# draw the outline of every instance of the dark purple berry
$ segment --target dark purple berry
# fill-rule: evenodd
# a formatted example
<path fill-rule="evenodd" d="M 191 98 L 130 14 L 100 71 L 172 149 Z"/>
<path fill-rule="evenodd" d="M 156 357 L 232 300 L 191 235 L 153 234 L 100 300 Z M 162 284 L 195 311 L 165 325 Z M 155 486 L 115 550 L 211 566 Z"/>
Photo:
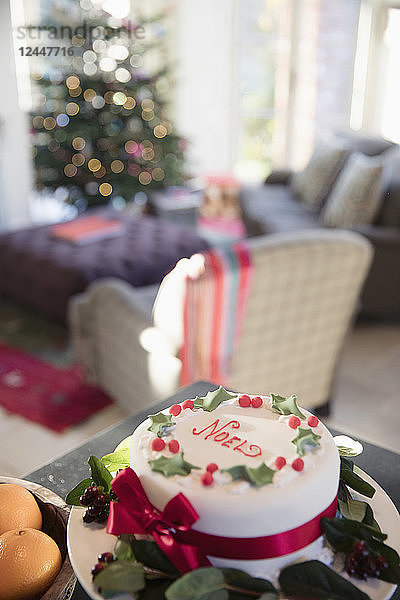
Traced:
<path fill-rule="evenodd" d="M 99 523 L 103 523 L 107 521 L 108 519 L 108 510 L 104 510 L 104 509 L 100 511 L 96 519 L 97 522 Z"/>
<path fill-rule="evenodd" d="M 79 501 L 82 506 L 88 506 L 91 504 L 92 498 L 86 494 L 84 492 L 84 494 L 80 496 Z"/>
<path fill-rule="evenodd" d="M 102 507 L 106 504 L 107 500 L 107 499 L 105 494 L 100 494 L 96 496 L 96 497 L 93 501 L 93 505 L 97 507 Z"/>
<path fill-rule="evenodd" d="M 98 555 L 98 561 L 102 563 L 109 563 L 113 561 L 114 559 L 114 555 L 110 552 L 105 552 L 103 553 Z"/>
<path fill-rule="evenodd" d="M 92 505 L 90 506 L 89 506 L 86 512 L 92 517 L 95 519 L 97 518 L 100 512 L 100 508 Z"/>
<path fill-rule="evenodd" d="M 356 541 L 353 547 L 354 554 L 365 557 L 368 556 L 368 549 L 364 541 Z"/>
<path fill-rule="evenodd" d="M 104 569 L 105 565 L 104 563 L 99 562 L 92 568 L 91 573 L 93 577 L 93 578 Z"/>
<path fill-rule="evenodd" d="M 83 521 L 86 523 L 90 523 L 94 521 L 94 517 L 93 517 L 89 514 L 87 510 L 86 510 L 83 515 Z"/>
<path fill-rule="evenodd" d="M 97 486 L 91 485 L 93 486 L 89 486 L 84 492 L 84 496 L 85 495 L 93 499 L 95 497 L 96 497 L 99 491 Z"/>

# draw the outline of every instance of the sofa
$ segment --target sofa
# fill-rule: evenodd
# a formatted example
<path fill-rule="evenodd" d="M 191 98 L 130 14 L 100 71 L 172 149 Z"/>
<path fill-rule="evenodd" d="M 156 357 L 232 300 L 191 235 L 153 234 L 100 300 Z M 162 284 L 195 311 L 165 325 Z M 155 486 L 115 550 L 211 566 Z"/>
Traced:
<path fill-rule="evenodd" d="M 274 170 L 267 178 L 263 186 L 242 189 L 240 201 L 244 220 L 249 236 L 318 228 L 322 226 L 334 226 L 327 216 L 327 208 L 338 187 L 344 188 L 346 176 L 345 171 L 351 160 L 360 157 L 359 161 L 365 157 L 365 163 L 374 165 L 376 176 L 372 173 L 370 186 L 379 186 L 375 189 L 376 201 L 372 213 L 365 219 L 363 214 L 357 215 L 347 226 L 363 235 L 371 242 L 374 248 L 374 259 L 362 293 L 360 316 L 368 318 L 387 318 L 394 319 L 400 317 L 400 147 L 382 138 L 367 136 L 348 131 L 334 133 L 334 142 L 342 151 L 342 155 L 336 166 L 336 171 L 331 173 L 320 189 L 322 200 L 318 206 L 308 201 L 307 196 L 301 195 L 301 187 L 296 180 L 300 175 L 289 170 Z M 312 158 L 300 176 L 306 176 L 309 168 L 309 176 L 317 179 L 326 166 L 322 157 L 318 166 L 319 154 L 326 150 L 326 146 L 320 147 L 316 145 Z M 354 194 L 369 182 L 363 177 L 353 190 Z M 314 174 L 309 165 L 314 159 Z M 368 196 L 369 188 L 365 187 L 363 194 Z M 315 195 L 316 190 L 311 187 L 310 194 Z M 340 222 L 339 227 L 346 226 Z"/>

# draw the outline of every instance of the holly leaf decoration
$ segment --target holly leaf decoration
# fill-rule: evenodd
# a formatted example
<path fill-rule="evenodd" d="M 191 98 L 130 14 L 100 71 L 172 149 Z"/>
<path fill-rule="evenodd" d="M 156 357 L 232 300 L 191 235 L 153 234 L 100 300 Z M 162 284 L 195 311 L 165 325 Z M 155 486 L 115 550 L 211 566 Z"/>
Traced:
<path fill-rule="evenodd" d="M 170 458 L 162 456 L 160 458 L 153 460 L 149 460 L 148 463 L 153 471 L 162 473 L 166 477 L 170 477 L 174 475 L 181 475 L 186 476 L 190 473 L 192 469 L 200 469 L 200 468 L 184 460 L 184 453 L 183 452 L 176 454 Z"/>
<path fill-rule="evenodd" d="M 170 428 L 171 428 L 176 424 L 172 420 L 172 415 L 166 415 L 161 412 L 154 415 L 149 415 L 150 421 L 151 419 L 151 424 L 148 430 L 154 433 L 159 437 L 162 437 L 168 434 Z"/>
<path fill-rule="evenodd" d="M 304 420 L 306 417 L 300 410 L 297 404 L 297 397 L 293 393 L 290 397 L 285 397 L 277 395 L 271 393 L 272 402 L 271 407 L 276 410 L 283 415 L 290 415 L 292 414 L 299 417 L 300 419 Z"/>
<path fill-rule="evenodd" d="M 237 394 L 230 393 L 221 386 L 217 390 L 208 392 L 206 396 L 202 397 L 196 397 L 194 401 L 194 407 L 198 409 L 202 409 L 206 411 L 211 412 L 215 410 L 222 402 L 235 398 Z"/>
<path fill-rule="evenodd" d="M 122 560 L 134 562 L 136 559 L 132 546 L 132 542 L 134 538 L 133 534 L 121 534 L 118 538 L 116 543 L 114 547 L 114 554 L 117 560 Z"/>
<path fill-rule="evenodd" d="M 125 448 L 125 449 L 108 454 L 102 457 L 101 460 L 102 464 L 112 472 L 115 473 L 119 470 L 125 468 L 129 466 L 129 448 Z"/>
<path fill-rule="evenodd" d="M 314 560 L 301 563 L 294 564 L 283 569 L 280 574 L 279 581 L 284 597 L 305 598 L 311 598 L 323 600 L 370 600 L 369 596 L 357 588 L 349 581 L 341 576 L 321 562 Z"/>
<path fill-rule="evenodd" d="M 251 468 L 245 465 L 238 465 L 227 469 L 223 469 L 222 472 L 226 472 L 230 474 L 233 481 L 241 480 L 248 481 L 253 485 L 260 487 L 267 484 L 272 483 L 274 475 L 276 471 L 268 467 L 265 463 L 261 463 L 258 468 Z"/>
<path fill-rule="evenodd" d="M 304 456 L 305 452 L 306 446 L 310 446 L 314 448 L 314 449 L 320 445 L 319 440 L 321 436 L 316 434 L 310 429 L 303 429 L 299 427 L 297 435 L 291 442 L 296 445 L 297 449 L 298 456 Z"/>
<path fill-rule="evenodd" d="M 174 582 L 165 593 L 166 600 L 228 600 L 228 591 L 226 588 L 223 574 L 220 569 L 212 567 L 205 567 L 188 572 Z"/>
<path fill-rule="evenodd" d="M 179 570 L 175 567 L 164 553 L 154 541 L 146 540 L 139 540 L 132 536 L 131 537 L 131 546 L 135 556 L 138 561 L 145 565 L 145 566 L 163 573 L 170 575 L 178 576 L 180 574 Z"/>
<path fill-rule="evenodd" d="M 232 568 L 221 568 L 226 584 L 231 587 L 235 588 L 239 588 L 243 591 L 271 593 L 273 598 L 278 599 L 277 591 L 270 581 L 261 578 L 253 577 L 241 570 Z M 263 598 L 264 595 L 260 597 Z"/>
<path fill-rule="evenodd" d="M 132 593 L 144 589 L 145 585 L 144 569 L 140 563 L 128 561 L 118 560 L 106 565 L 104 569 L 95 576 L 94 581 L 96 587 L 101 588 L 102 593 L 107 592 Z"/>

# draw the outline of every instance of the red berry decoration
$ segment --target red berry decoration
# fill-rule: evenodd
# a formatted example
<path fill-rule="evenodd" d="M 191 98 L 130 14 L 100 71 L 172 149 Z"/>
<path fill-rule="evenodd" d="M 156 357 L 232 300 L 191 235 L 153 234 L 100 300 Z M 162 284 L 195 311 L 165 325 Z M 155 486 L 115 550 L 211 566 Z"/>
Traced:
<path fill-rule="evenodd" d="M 194 408 L 194 401 L 190 399 L 188 399 L 183 402 L 182 407 L 184 409 L 188 409 L 193 410 Z"/>
<path fill-rule="evenodd" d="M 293 429 L 297 429 L 301 424 L 300 418 L 296 416 L 292 416 L 289 418 L 288 425 Z"/>
<path fill-rule="evenodd" d="M 181 413 L 182 409 L 182 407 L 178 404 L 173 404 L 169 409 L 169 413 L 174 416 L 176 417 L 177 416 Z"/>
<path fill-rule="evenodd" d="M 263 402 L 262 398 L 260 396 L 256 396 L 251 399 L 251 404 L 253 408 L 258 408 L 262 406 Z"/>
<path fill-rule="evenodd" d="M 319 423 L 319 419 L 316 416 L 312 415 L 307 419 L 307 424 L 311 427 L 317 427 Z"/>
<path fill-rule="evenodd" d="M 103 563 L 109 563 L 114 561 L 114 555 L 110 552 L 105 552 L 103 553 L 98 555 L 98 562 Z"/>
<path fill-rule="evenodd" d="M 303 470 L 304 468 L 304 461 L 300 458 L 296 458 L 292 463 L 292 467 L 294 470 L 299 472 Z"/>
<path fill-rule="evenodd" d="M 176 440 L 171 440 L 168 445 L 168 447 L 169 451 L 175 454 L 179 452 L 180 446 L 179 442 Z"/>
<path fill-rule="evenodd" d="M 243 408 L 246 408 L 250 406 L 251 404 L 251 400 L 249 396 L 244 394 L 245 395 L 241 395 L 238 400 L 239 405 Z"/>
<path fill-rule="evenodd" d="M 215 463 L 209 463 L 206 468 L 206 471 L 210 473 L 213 473 L 219 469 L 218 465 Z"/>
<path fill-rule="evenodd" d="M 208 471 L 207 471 L 201 475 L 201 481 L 204 486 L 210 486 L 213 482 L 213 474 Z"/>
<path fill-rule="evenodd" d="M 164 440 L 158 437 L 152 440 L 152 444 L 151 446 L 153 451 L 161 451 L 165 449 L 166 445 Z"/>
<path fill-rule="evenodd" d="M 281 470 L 286 464 L 287 462 L 285 458 L 281 456 L 278 456 L 275 461 L 275 465 L 277 469 L 277 470 Z"/>

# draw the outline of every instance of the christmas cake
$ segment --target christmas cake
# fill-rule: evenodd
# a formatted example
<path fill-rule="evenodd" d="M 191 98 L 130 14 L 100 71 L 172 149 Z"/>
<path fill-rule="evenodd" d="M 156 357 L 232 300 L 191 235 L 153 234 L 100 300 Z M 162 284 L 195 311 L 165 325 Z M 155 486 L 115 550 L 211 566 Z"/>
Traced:
<path fill-rule="evenodd" d="M 332 436 L 317 418 L 297 405 L 296 397 L 258 396 L 230 393 L 220 388 L 204 397 L 186 400 L 150 417 L 140 424 L 133 434 L 130 449 L 130 464 L 135 481 L 132 486 L 146 499 L 138 501 L 141 523 L 137 531 L 156 533 L 162 548 L 174 547 L 168 554 L 174 562 L 183 564 L 179 557 L 173 556 L 174 550 L 194 548 L 203 558 L 195 564 L 188 559 L 191 566 L 213 565 L 235 567 L 257 576 L 272 576 L 284 566 L 298 560 L 320 559 L 324 551 L 320 527 L 321 516 L 335 516 L 339 476 L 339 455 Z M 118 487 L 118 475 L 114 487 L 119 497 L 126 499 L 130 496 Z M 123 519 L 120 513 L 112 518 Z"/>

